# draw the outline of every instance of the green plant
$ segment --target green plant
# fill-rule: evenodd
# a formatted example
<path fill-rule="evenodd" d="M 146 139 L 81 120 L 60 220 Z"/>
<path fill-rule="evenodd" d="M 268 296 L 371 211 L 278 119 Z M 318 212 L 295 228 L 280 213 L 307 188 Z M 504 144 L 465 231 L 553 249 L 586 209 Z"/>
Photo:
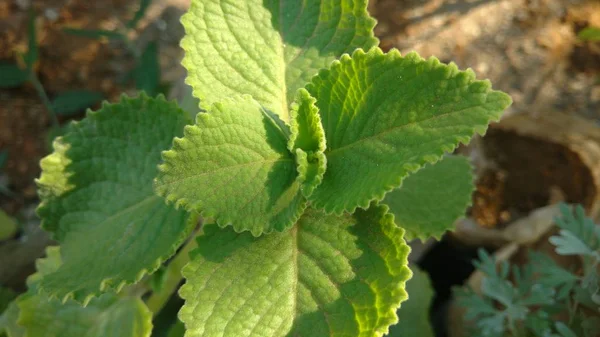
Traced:
<path fill-rule="evenodd" d="M 139 319 L 143 328 L 163 306 L 185 277 L 185 283 L 178 292 L 186 301 L 179 314 L 189 336 L 381 336 L 397 321 L 396 310 L 407 297 L 404 287 L 411 275 L 407 260 L 409 248 L 404 240 L 405 228 L 409 237 L 439 237 L 463 214 L 473 188 L 468 159 L 443 155 L 487 128 L 511 102 L 506 94 L 491 90 L 489 81 L 477 81 L 472 71 L 459 71 L 455 64 L 444 65 L 434 58 L 424 60 L 414 53 L 402 57 L 397 50 L 382 53 L 373 34 L 374 20 L 368 14 L 366 1 L 332 0 L 317 2 L 195 0 L 183 20 L 187 35 L 182 42 L 189 82 L 203 109 L 192 125 L 187 113 L 162 97 L 151 98 L 143 94 L 104 106 L 71 126 L 68 133 L 54 142 L 55 152 L 41 161 L 43 172 L 38 182 L 42 202 L 38 210 L 43 225 L 60 244 L 60 253 L 54 249 L 53 267 L 42 271 L 27 294 L 16 300 L 16 312 L 8 311 L 30 335 L 46 322 L 32 318 L 44 302 L 45 317 L 55 317 L 48 334 L 73 336 L 63 323 L 61 300 L 82 317 L 110 310 L 92 322 L 83 320 L 78 329 L 91 336 L 120 318 L 121 301 L 127 301 L 129 319 Z M 157 286 L 147 276 L 166 264 Z M 123 331 L 118 336 L 147 336 L 147 331 Z M 101 306 L 106 295 L 115 310 Z M 195 232 L 200 216 L 205 223 Z M 139 300 L 144 293 L 145 307 Z"/>
<path fill-rule="evenodd" d="M 29 14 L 28 27 L 28 49 L 26 54 L 18 56 L 26 66 L 24 70 L 18 65 L 6 63 L 0 63 L 0 88 L 13 88 L 18 87 L 26 83 L 30 83 L 35 89 L 39 97 L 46 108 L 54 128 L 59 128 L 59 123 L 57 115 L 68 116 L 79 112 L 100 101 L 104 96 L 100 93 L 88 90 L 75 90 L 63 92 L 57 95 L 51 100 L 48 95 L 36 73 L 35 66 L 39 59 L 39 49 L 35 24 L 35 16 L 32 9 Z"/>
<path fill-rule="evenodd" d="M 561 229 L 559 235 L 553 236 L 549 239 L 558 254 L 580 256 L 583 264 L 581 274 L 563 268 L 548 256 L 537 252 L 530 252 L 529 263 L 521 268 L 510 266 L 506 260 L 499 265 L 483 250 L 479 250 L 479 260 L 473 264 L 485 274 L 481 287 L 482 297 L 470 289 L 457 289 L 458 303 L 468 311 L 465 317 L 467 321 L 475 320 L 473 336 L 497 336 L 576 337 L 592 337 L 600 334 L 600 320 L 597 315 L 600 304 L 600 275 L 598 267 L 600 260 L 600 226 L 595 224 L 585 216 L 583 207 L 577 206 L 573 212 L 565 204 L 561 205 L 562 217 L 555 220 Z M 562 316 L 565 320 L 556 320 Z"/>
<path fill-rule="evenodd" d="M 600 41 L 600 28 L 596 27 L 586 27 L 578 33 L 578 38 L 584 41 L 588 41 L 595 42 Z"/>
<path fill-rule="evenodd" d="M 153 0 L 140 0 L 138 9 L 131 20 L 112 30 L 92 29 L 64 28 L 63 31 L 71 35 L 96 39 L 105 39 L 117 41 L 121 41 L 134 58 L 136 66 L 131 72 L 126 75 L 127 79 L 133 78 L 137 89 L 145 92 L 150 95 L 155 95 L 164 91 L 160 83 L 161 69 L 159 59 L 158 43 L 155 41 L 149 42 L 141 52 L 135 47 L 133 41 L 129 38 L 130 33 L 136 30 L 140 21 L 145 15 Z"/>

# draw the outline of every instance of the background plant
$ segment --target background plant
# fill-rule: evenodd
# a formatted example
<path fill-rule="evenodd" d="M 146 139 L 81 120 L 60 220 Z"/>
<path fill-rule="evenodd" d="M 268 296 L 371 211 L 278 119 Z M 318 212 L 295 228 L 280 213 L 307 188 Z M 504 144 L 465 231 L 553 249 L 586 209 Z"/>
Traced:
<path fill-rule="evenodd" d="M 156 314 L 179 285 L 181 265 L 186 282 L 178 293 L 186 300 L 180 314 L 188 336 L 275 336 L 298 335 L 323 336 L 381 336 L 397 321 L 396 310 L 407 297 L 404 285 L 411 275 L 407 260 L 409 249 L 404 240 L 405 228 L 411 237 L 441 236 L 464 211 L 472 189 L 470 167 L 465 158 L 441 158 L 477 133 L 483 134 L 489 122 L 497 119 L 511 101 L 506 94 L 491 90 L 489 81 L 477 81 L 472 71 L 459 71 L 455 64 L 444 65 L 434 58 L 425 60 L 413 53 L 402 57 L 398 51 L 381 52 L 372 31 L 375 22 L 366 11 L 366 1 L 314 1 L 300 7 L 298 2 L 222 1 L 195 1 L 183 20 L 187 34 L 182 44 L 187 53 L 183 63 L 189 71 L 188 80 L 205 111 L 197 115 L 195 125 L 175 103 L 141 94 L 91 112 L 54 143 L 55 152 L 41 161 L 43 172 L 38 182 L 42 202 L 38 210 L 43 225 L 61 245 L 40 262 L 29 293 L 18 298 L 3 317 L 8 335 L 39 335 L 134 336 L 149 336 L 152 313 Z M 148 277 L 166 263 L 166 277 L 153 292 Z M 435 208 L 407 207 L 403 201 L 431 200 Z M 77 326 L 63 323 L 77 314 Z M 199 232 L 195 231 L 200 216 L 205 222 Z M 116 325 L 132 328 L 115 330 Z"/>
<path fill-rule="evenodd" d="M 562 217 L 555 219 L 560 229 L 559 234 L 549 239 L 558 254 L 568 256 L 580 256 L 582 260 L 581 272 L 563 268 L 548 256 L 538 252 L 530 252 L 529 263 L 521 268 L 512 266 L 505 260 L 498 264 L 483 250 L 479 250 L 479 260 L 473 264 L 485 274 L 481 287 L 482 296 L 470 289 L 457 289 L 458 303 L 467 310 L 466 320 L 473 328 L 473 334 L 479 336 L 528 336 L 551 337 L 597 336 L 600 331 L 600 320 L 593 313 L 600 309 L 600 275 L 598 271 L 598 265 L 600 261 L 600 226 L 593 223 L 591 219 L 585 216 L 583 207 L 579 205 L 572 211 L 567 205 L 561 204 Z M 556 320 L 562 314 L 564 319 Z"/>

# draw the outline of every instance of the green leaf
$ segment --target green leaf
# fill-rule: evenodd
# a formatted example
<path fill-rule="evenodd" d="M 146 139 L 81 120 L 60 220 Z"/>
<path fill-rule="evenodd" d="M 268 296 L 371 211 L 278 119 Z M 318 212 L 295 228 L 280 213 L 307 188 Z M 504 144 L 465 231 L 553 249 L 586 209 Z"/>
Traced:
<path fill-rule="evenodd" d="M 570 232 L 567 236 L 577 239 L 577 245 L 583 245 L 589 247 L 589 250 L 600 250 L 600 225 L 596 225 L 591 218 L 586 216 L 584 208 L 580 205 L 575 206 L 573 211 L 566 204 L 562 203 L 560 205 L 562 216 L 555 219 L 556 224 L 565 231 Z"/>
<path fill-rule="evenodd" d="M 421 271 L 418 267 L 411 269 L 413 273 L 413 277 L 406 283 L 406 290 L 409 296 L 407 301 L 403 303 L 398 313 L 399 323 L 390 328 L 389 337 L 435 337 L 429 319 L 429 309 L 434 295 L 430 280 L 426 272 Z"/>
<path fill-rule="evenodd" d="M 297 94 L 296 101 L 292 104 L 291 117 L 291 134 L 288 143 L 288 148 L 292 153 L 296 153 L 296 157 L 300 178 L 303 182 L 301 188 L 304 196 L 309 197 L 315 189 L 321 182 L 326 169 L 326 158 L 323 152 L 326 148 L 324 131 L 322 127 L 318 110 L 315 105 L 316 100 L 308 94 L 306 90 L 300 89 Z"/>
<path fill-rule="evenodd" d="M 98 298 L 92 299 L 87 307 L 83 307 L 71 300 L 67 300 L 64 304 L 60 301 L 37 293 L 38 280 L 60 268 L 61 262 L 59 247 L 48 247 L 47 252 L 47 258 L 36 260 L 37 272 L 27 279 L 29 291 L 18 298 L 14 307 L 9 308 L 13 324 L 11 328 L 18 332 L 17 336 L 53 337 L 57 336 L 64 337 L 103 337 L 107 336 L 118 337 L 149 337 L 152 329 L 152 314 L 139 298 L 129 297 L 119 297 L 111 293 L 105 294 Z"/>
<path fill-rule="evenodd" d="M 125 284 L 135 283 L 146 273 L 155 271 L 164 260 L 170 257 L 187 236 L 195 224 L 195 217 L 165 204 L 163 199 L 155 195 L 152 189 L 152 181 L 156 174 L 161 152 L 170 145 L 174 136 L 180 136 L 184 127 L 189 121 L 187 115 L 172 102 L 168 102 L 162 97 L 155 99 L 143 95 L 131 99 L 124 97 L 116 104 L 106 104 L 98 111 L 89 113 L 85 119 L 72 125 L 69 133 L 54 142 L 55 152 L 42 160 L 42 175 L 37 182 L 42 202 L 38 210 L 44 229 L 53 232 L 53 237 L 60 242 L 63 262 L 59 269 L 45 276 L 40 285 L 48 294 L 60 298 L 73 297 L 78 301 L 87 302 L 91 296 L 110 289 L 119 290 Z"/>
<path fill-rule="evenodd" d="M 143 91 L 152 96 L 156 94 L 160 83 L 160 68 L 158 46 L 157 42 L 150 42 L 146 47 L 143 52 L 134 71 L 134 76 L 137 89 Z"/>
<path fill-rule="evenodd" d="M 26 332 L 22 326 L 17 323 L 19 316 L 19 309 L 15 300 L 9 304 L 9 305 L 6 311 L 0 317 L 0 333 L 4 331 L 7 335 L 7 337 L 24 337 Z"/>
<path fill-rule="evenodd" d="M 579 39 L 586 41 L 591 41 L 593 42 L 600 41 L 600 28 L 596 27 L 586 27 L 585 29 L 581 30 L 578 34 Z"/>
<path fill-rule="evenodd" d="M 556 322 L 555 325 L 556 329 L 560 334 L 560 336 L 565 337 L 577 337 L 577 335 L 565 324 L 561 322 Z"/>
<path fill-rule="evenodd" d="M 71 300 L 64 304 L 55 299 L 49 299 L 43 295 L 28 294 L 20 298 L 17 302 L 20 312 L 18 323 L 26 328 L 26 336 L 47 337 L 78 337 L 82 336 L 91 337 L 149 337 L 152 329 L 152 314 L 140 298 L 120 298 L 113 294 L 105 294 L 98 298 L 93 299 L 87 307 L 82 307 L 77 303 Z"/>
<path fill-rule="evenodd" d="M 103 93 L 86 90 L 73 90 L 71 91 L 67 91 L 60 94 L 52 100 L 52 107 L 54 112 L 59 115 L 68 116 L 78 113 L 85 109 L 90 108 L 94 104 L 103 99 Z"/>
<path fill-rule="evenodd" d="M 407 297 L 404 287 L 411 274 L 407 266 L 408 247 L 403 240 L 403 230 L 394 225 L 392 214 L 387 213 L 387 207 L 375 206 L 367 211 L 358 211 L 353 215 L 334 216 L 309 209 L 291 230 L 255 238 L 249 233 L 237 233 L 230 229 L 222 230 L 213 225 L 204 227 L 204 234 L 198 238 L 198 247 L 191 255 L 191 261 L 182 271 L 187 283 L 179 291 L 186 302 L 178 315 L 187 327 L 186 337 L 237 336 L 275 337 L 282 336 L 381 336 L 388 332 L 388 326 L 397 322 L 396 310 Z"/>
<path fill-rule="evenodd" d="M 306 86 L 311 95 L 316 98 L 327 140 L 327 170 L 321 184 L 310 197 L 313 206 L 337 213 L 345 211 L 351 212 L 358 207 L 367 207 L 371 201 L 383 199 L 385 193 L 399 186 L 404 178 L 424 165 L 438 161 L 444 153 L 453 151 L 459 143 L 468 143 L 475 133 L 484 134 L 490 122 L 499 119 L 502 112 L 512 101 L 505 93 L 491 90 L 489 81 L 477 81 L 471 69 L 461 73 L 454 64 L 443 65 L 435 57 L 425 61 L 414 52 L 402 57 L 396 49 L 384 55 L 378 48 L 366 52 L 358 50 L 351 56 L 345 55 L 328 70 L 322 71 Z"/>
<path fill-rule="evenodd" d="M 16 298 L 17 294 L 13 291 L 11 289 L 0 286 L 0 314 L 2 314 L 8 307 L 11 301 L 15 298 Z"/>
<path fill-rule="evenodd" d="M 390 207 L 390 211 L 395 215 L 396 223 L 407 231 L 405 236 L 407 240 L 418 238 L 424 241 L 431 237 L 439 240 L 445 231 L 452 229 L 455 221 L 464 215 L 466 207 L 471 204 L 471 194 L 474 189 L 472 169 L 468 159 L 460 156 L 449 156 L 436 163 L 427 165 L 404 180 L 401 187 L 386 194 L 383 202 Z"/>
<path fill-rule="evenodd" d="M 571 284 L 577 281 L 579 277 L 576 275 L 558 265 L 548 255 L 533 251 L 529 253 L 529 259 L 536 273 L 540 276 L 537 282 L 548 287 L 556 288 Z"/>
<path fill-rule="evenodd" d="M 141 0 L 140 3 L 139 7 L 134 16 L 127 24 L 127 27 L 131 29 L 136 27 L 138 23 L 144 16 L 148 8 L 152 2 L 152 0 Z"/>
<path fill-rule="evenodd" d="M 4 211 L 0 209 L 0 241 L 9 239 L 13 237 L 17 231 L 18 227 L 15 219 L 6 214 Z"/>
<path fill-rule="evenodd" d="M 13 88 L 19 86 L 28 80 L 29 75 L 27 71 L 21 69 L 16 65 L 12 64 L 8 64 L 2 63 L 0 66 L 0 74 L 3 74 L 0 77 L 0 88 Z"/>
<path fill-rule="evenodd" d="M 185 327 L 183 323 L 181 321 L 177 320 L 169 329 L 167 337 L 184 337 L 185 331 Z"/>
<path fill-rule="evenodd" d="M 556 252 L 561 255 L 582 255 L 595 256 L 594 254 L 595 252 L 588 247 L 584 242 L 571 232 L 567 230 L 560 230 L 559 235 L 550 237 L 549 240 L 552 244 L 556 246 Z"/>
<path fill-rule="evenodd" d="M 236 231 L 249 230 L 255 235 L 274 230 L 281 231 L 293 225 L 305 208 L 306 202 L 300 191 L 300 183 L 294 158 L 287 148 L 286 132 L 258 103 L 248 96 L 225 100 L 212 106 L 210 113 L 201 113 L 197 115 L 196 125 L 186 126 L 183 138 L 175 139 L 172 149 L 163 153 L 164 164 L 159 167 L 160 172 L 155 183 L 155 189 L 157 193 L 189 210 L 201 212 L 204 217 L 214 218 L 221 227 L 232 225 Z"/>
<path fill-rule="evenodd" d="M 89 38 L 96 39 L 104 38 L 116 40 L 121 40 L 125 39 L 125 36 L 119 32 L 99 29 L 98 30 L 90 29 L 67 28 L 63 28 L 63 32 L 76 36 Z"/>
<path fill-rule="evenodd" d="M 267 109 L 277 114 L 285 121 L 289 121 L 289 108 L 298 90 L 314 75 L 344 53 L 349 53 L 358 48 L 368 49 L 379 44 L 372 31 L 376 21 L 367 14 L 367 0 L 324 0 L 292 1 L 278 0 L 273 1 L 253 0 L 244 1 L 234 0 L 193 0 L 189 12 L 181 19 L 187 32 L 181 44 L 186 52 L 183 62 L 188 71 L 187 81 L 193 88 L 193 92 L 205 107 L 224 100 L 224 98 L 248 93 Z"/>
<path fill-rule="evenodd" d="M 31 8 L 29 12 L 28 29 L 28 49 L 27 53 L 24 58 L 25 62 L 27 66 L 27 74 L 31 74 L 33 72 L 33 68 L 35 64 L 39 58 L 39 48 L 37 42 L 37 36 L 36 32 L 35 19 L 36 21 L 34 10 Z"/>

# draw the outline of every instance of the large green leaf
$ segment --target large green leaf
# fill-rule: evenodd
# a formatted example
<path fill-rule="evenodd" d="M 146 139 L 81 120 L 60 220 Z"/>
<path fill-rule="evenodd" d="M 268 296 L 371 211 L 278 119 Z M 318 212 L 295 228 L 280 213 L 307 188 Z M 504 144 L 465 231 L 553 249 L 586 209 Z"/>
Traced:
<path fill-rule="evenodd" d="M 46 275 L 57 270 L 61 264 L 60 253 L 58 247 L 48 247 L 47 252 L 47 258 L 41 259 L 36 262 L 38 272 L 28 279 L 29 292 L 20 296 L 9 308 L 9 312 L 4 318 L 9 337 L 85 337 L 149 337 L 152 329 L 152 314 L 141 300 L 135 297 L 119 297 L 112 293 L 103 294 L 101 297 L 92 299 L 87 307 L 83 307 L 70 299 L 63 304 L 60 300 L 50 298 L 43 294 L 37 294 L 37 288 L 40 280 Z"/>
<path fill-rule="evenodd" d="M 187 283 L 180 289 L 180 294 L 186 301 L 179 318 L 187 325 L 186 337 L 234 336 L 238 337 L 317 336 L 382 336 L 397 319 L 395 311 L 406 298 L 404 286 L 411 274 L 407 266 L 408 247 L 403 240 L 403 230 L 394 225 L 392 214 L 387 213 L 387 207 L 375 206 L 367 211 L 358 211 L 353 215 L 336 216 L 309 209 L 293 228 L 283 233 L 275 233 L 256 238 L 247 233 L 238 234 L 232 230 L 222 230 L 213 225 L 205 226 L 203 235 L 198 239 L 199 248 L 191 253 L 191 262 L 182 270 Z"/>
<path fill-rule="evenodd" d="M 357 207 L 367 207 L 372 200 L 381 200 L 386 192 L 398 187 L 408 174 L 415 171 L 428 162 L 435 162 L 446 152 L 450 152 L 460 143 L 468 143 L 475 133 L 484 134 L 490 121 L 498 120 L 502 112 L 512 101 L 505 93 L 491 90 L 489 81 L 477 81 L 472 71 L 460 72 L 454 64 L 444 65 L 433 57 L 426 61 L 413 52 L 403 57 L 395 50 L 385 54 L 377 48 L 366 52 L 358 50 L 351 56 L 345 55 L 327 70 L 319 73 L 307 86 L 308 91 L 317 99 L 327 143 L 327 170 L 321 184 L 310 197 L 313 206 L 332 212 L 352 211 Z"/>
<path fill-rule="evenodd" d="M 232 225 L 236 231 L 249 230 L 255 235 L 274 230 L 281 231 L 291 226 L 303 212 L 306 202 L 300 191 L 300 182 L 294 157 L 287 149 L 287 126 L 280 124 L 252 98 L 246 95 L 215 104 L 208 113 L 198 113 L 196 124 L 185 128 L 184 137 L 175 139 L 172 149 L 163 153 L 164 163 L 160 167 L 160 173 L 155 184 L 157 193 L 189 210 L 201 212 L 202 216 L 214 218 L 220 226 Z"/>
<path fill-rule="evenodd" d="M 171 256 L 193 227 L 195 218 L 166 204 L 163 199 L 155 195 L 152 189 L 152 182 L 156 174 L 161 152 L 171 144 L 173 136 L 180 136 L 188 120 L 187 114 L 163 98 L 153 99 L 143 95 L 133 99 L 124 98 L 118 104 L 104 104 L 101 110 L 89 113 L 85 119 L 72 125 L 70 132 L 56 140 L 54 144 L 55 152 L 42 160 L 41 164 L 43 171 L 38 183 L 42 202 L 38 210 L 44 228 L 52 232 L 55 239 L 61 242 L 62 266 L 56 271 L 45 276 L 40 287 L 50 295 L 62 298 L 73 296 L 76 300 L 85 302 L 93 295 L 110 288 L 118 290 L 124 285 L 136 282 L 146 273 L 156 270 L 164 260 Z"/>
<path fill-rule="evenodd" d="M 455 221 L 464 215 L 467 207 L 471 202 L 471 194 L 474 189 L 472 169 L 468 159 L 460 156 L 449 156 L 434 164 L 429 164 L 420 170 L 407 177 L 403 182 L 401 187 L 386 194 L 383 202 L 390 207 L 390 211 L 395 214 L 395 222 L 407 231 L 405 236 L 407 240 L 418 238 L 424 241 L 432 237 L 439 239 L 448 230 L 452 229 Z"/>
<path fill-rule="evenodd" d="M 399 323 L 391 327 L 389 332 L 388 337 L 434 337 L 434 333 L 429 318 L 429 311 L 434 294 L 433 290 L 431 286 L 431 282 L 426 272 L 422 271 L 417 267 L 411 267 L 414 276 L 406 283 L 406 290 L 408 294 L 408 299 L 402 305 L 398 311 Z"/>
<path fill-rule="evenodd" d="M 207 107 L 228 97 L 248 93 L 267 109 L 279 115 L 285 121 L 289 121 L 289 107 L 297 90 L 305 85 L 313 75 L 344 53 L 349 53 L 358 48 L 370 49 L 378 43 L 372 32 L 375 22 L 366 12 L 367 0 L 244 0 L 193 0 L 189 11 L 182 20 L 187 33 L 181 43 L 187 54 L 182 62 L 188 71 L 187 82 L 193 87 L 194 95 L 202 100 L 203 106 Z"/>

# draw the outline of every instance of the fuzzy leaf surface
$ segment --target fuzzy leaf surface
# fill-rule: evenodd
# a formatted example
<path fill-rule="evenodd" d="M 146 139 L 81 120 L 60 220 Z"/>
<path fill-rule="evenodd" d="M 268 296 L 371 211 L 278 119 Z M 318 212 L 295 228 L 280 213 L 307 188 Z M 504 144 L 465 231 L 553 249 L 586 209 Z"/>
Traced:
<path fill-rule="evenodd" d="M 352 56 L 345 55 L 328 69 L 320 72 L 306 87 L 312 96 L 316 98 L 326 136 L 327 148 L 327 170 L 321 184 L 310 197 L 313 206 L 337 213 L 353 211 L 357 207 L 366 208 L 372 200 L 382 200 L 385 193 L 399 186 L 405 177 L 425 164 L 439 160 L 444 153 L 452 151 L 460 143 L 468 143 L 475 133 L 484 134 L 490 121 L 498 120 L 503 110 L 511 104 L 510 96 L 500 92 L 491 90 L 489 81 L 477 81 L 472 71 L 459 71 L 454 64 L 444 65 L 433 57 L 426 61 L 413 52 L 403 57 L 395 50 L 385 54 L 380 49 L 371 49 L 368 53 L 358 49 Z"/>
<path fill-rule="evenodd" d="M 264 232 L 281 231 L 292 226 L 304 210 L 306 202 L 300 191 L 300 185 L 294 157 L 287 149 L 287 132 L 281 128 L 287 126 L 279 124 L 253 99 L 246 95 L 215 104 L 208 113 L 198 113 L 196 123 L 185 128 L 184 137 L 175 139 L 172 149 L 163 153 L 164 162 L 161 166 L 155 185 L 157 193 L 189 210 L 201 212 L 204 217 L 213 217 L 220 226 L 232 225 L 236 231 L 248 230 L 257 236 Z"/>
<path fill-rule="evenodd" d="M 191 230 L 194 222 L 191 216 L 166 204 L 162 198 L 155 195 L 152 189 L 152 182 L 156 174 L 161 152 L 171 144 L 173 137 L 181 135 L 183 128 L 188 122 L 187 114 L 162 98 L 153 99 L 143 95 L 138 98 L 124 98 L 117 104 L 106 104 L 98 111 L 89 113 L 85 119 L 73 125 L 65 136 L 57 139 L 54 144 L 55 151 L 41 161 L 42 175 L 37 182 L 42 202 L 38 210 L 44 228 L 52 232 L 55 239 L 61 243 L 62 265 L 56 271 L 46 275 L 40 285 L 45 292 L 60 299 L 73 296 L 78 301 L 86 302 L 91 296 L 108 289 L 118 290 L 125 284 L 135 283 L 147 272 L 154 272 L 165 259 L 172 255 Z"/>
<path fill-rule="evenodd" d="M 429 164 L 406 178 L 400 187 L 386 194 L 383 202 L 390 207 L 390 211 L 395 215 L 396 224 L 406 230 L 406 240 L 418 238 L 424 241 L 431 237 L 438 239 L 448 230 L 452 229 L 455 221 L 464 215 L 466 208 L 471 202 L 471 195 L 474 188 L 472 170 L 471 166 L 467 158 L 459 156 L 449 156 L 434 164 Z"/>
<path fill-rule="evenodd" d="M 10 317 L 13 321 L 13 325 L 9 326 L 9 336 L 40 337 L 78 337 L 82 336 L 91 337 L 103 337 L 107 336 L 122 337 L 149 337 L 152 329 L 152 314 L 139 298 L 125 297 L 119 297 L 112 293 L 103 294 L 101 297 L 92 299 L 88 306 L 84 307 L 72 300 L 68 300 L 63 304 L 60 300 L 50 298 L 44 294 L 38 294 L 37 289 L 40 280 L 49 273 L 57 270 L 61 264 L 60 252 L 58 247 L 48 247 L 47 252 L 47 257 L 36 261 L 37 272 L 27 279 L 29 291 L 21 296 L 16 300 Z"/>
<path fill-rule="evenodd" d="M 188 71 L 187 83 L 193 87 L 194 96 L 200 98 L 205 108 L 228 97 L 244 94 L 249 94 L 267 109 L 277 114 L 285 121 L 289 121 L 289 107 L 295 96 L 296 90 L 304 86 L 318 70 L 325 67 L 344 53 L 350 53 L 357 48 L 369 49 L 379 43 L 372 32 L 376 22 L 367 14 L 367 0 L 310 0 L 306 1 L 288 0 L 193 0 L 188 13 L 181 19 L 187 33 L 181 44 L 186 52 L 183 62 Z"/>
<path fill-rule="evenodd" d="M 187 283 L 179 290 L 186 303 L 178 315 L 187 327 L 186 337 L 234 336 L 238 337 L 261 336 L 381 336 L 388 331 L 388 326 L 397 322 L 396 310 L 407 297 L 403 287 L 412 274 L 407 266 L 408 247 L 403 240 L 403 230 L 394 225 L 392 215 L 387 212 L 387 207 L 375 206 L 367 211 L 359 211 L 352 215 L 335 216 L 309 209 L 292 229 L 282 233 L 276 233 L 255 238 L 248 233 L 237 233 L 232 230 L 221 230 L 213 225 L 206 226 L 204 234 L 198 238 L 198 249 L 191 253 L 191 262 L 182 270 Z"/>

